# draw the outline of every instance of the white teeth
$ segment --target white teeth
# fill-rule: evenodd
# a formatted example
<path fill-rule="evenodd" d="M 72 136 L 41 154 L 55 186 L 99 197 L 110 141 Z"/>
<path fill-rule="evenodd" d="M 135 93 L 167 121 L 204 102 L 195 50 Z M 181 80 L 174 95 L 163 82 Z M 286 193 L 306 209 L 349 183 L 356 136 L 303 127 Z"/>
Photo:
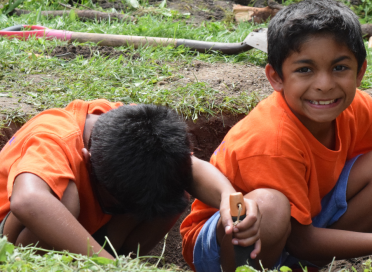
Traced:
<path fill-rule="evenodd" d="M 334 100 L 322 101 L 317 101 L 309 100 L 310 103 L 317 105 L 327 105 L 335 102 L 336 100 L 335 98 Z"/>

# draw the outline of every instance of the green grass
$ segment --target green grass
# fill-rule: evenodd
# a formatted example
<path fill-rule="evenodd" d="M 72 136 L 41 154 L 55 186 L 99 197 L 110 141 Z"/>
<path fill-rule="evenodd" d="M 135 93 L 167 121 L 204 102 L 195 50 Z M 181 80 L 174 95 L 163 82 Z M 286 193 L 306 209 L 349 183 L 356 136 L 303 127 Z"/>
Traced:
<path fill-rule="evenodd" d="M 214 102 L 216 91 L 204 83 L 199 82 L 191 83 L 176 90 L 159 89 L 156 83 L 166 78 L 174 78 L 179 77 L 179 68 L 188 65 L 195 60 L 199 60 L 211 63 L 216 62 L 244 63 L 249 62 L 263 67 L 266 63 L 266 54 L 256 50 L 231 56 L 227 56 L 214 52 L 208 54 L 196 53 L 182 47 L 144 47 L 137 50 L 130 48 L 116 48 L 120 50 L 125 50 L 130 54 L 141 54 L 139 59 L 124 58 L 112 59 L 96 56 L 88 60 L 80 58 L 66 62 L 57 58 L 28 58 L 28 53 L 37 52 L 52 51 L 55 46 L 67 43 L 55 40 L 31 39 L 27 41 L 11 40 L 0 38 L 0 54 L 5 57 L 0 60 L 0 67 L 2 68 L 0 93 L 19 94 L 23 96 L 24 100 L 35 105 L 38 110 L 42 110 L 53 107 L 63 107 L 73 100 L 78 99 L 90 100 L 98 98 L 104 98 L 114 101 L 141 103 L 157 103 L 169 106 L 175 109 L 185 116 L 196 119 L 199 113 L 215 114 L 223 111 L 235 113 L 248 113 L 257 102 L 256 96 L 243 95 L 233 99 L 227 96 L 219 103 Z M 38 17 L 36 12 L 18 17 L 0 17 L 0 28 L 21 24 L 39 24 L 50 28 L 86 32 L 149 36 L 185 38 L 209 41 L 234 42 L 242 41 L 255 26 L 248 23 L 235 25 L 218 22 L 208 22 L 196 28 L 181 21 L 175 22 L 172 18 L 148 14 L 139 18 L 135 25 L 129 22 L 108 21 L 100 22 L 82 22 L 73 18 L 54 18 Z M 27 78 L 31 75 L 51 75 L 59 80 L 54 83 L 47 81 L 35 84 Z"/>
<path fill-rule="evenodd" d="M 157 268 L 162 258 L 145 256 L 136 258 L 132 258 L 129 256 L 117 256 L 116 260 L 111 260 L 95 255 L 88 257 L 83 255 L 42 249 L 35 246 L 19 247 L 14 247 L 12 244 L 8 243 L 5 237 L 0 238 L 0 271 L 47 271 L 79 271 L 83 272 L 100 271 L 126 271 L 130 272 L 145 271 L 155 271 L 159 272 L 164 271 L 183 271 L 175 265 L 166 265 L 161 268 Z M 152 257 L 160 260 L 154 264 L 151 264 L 147 261 Z M 37 251 L 45 253 L 41 256 Z"/>

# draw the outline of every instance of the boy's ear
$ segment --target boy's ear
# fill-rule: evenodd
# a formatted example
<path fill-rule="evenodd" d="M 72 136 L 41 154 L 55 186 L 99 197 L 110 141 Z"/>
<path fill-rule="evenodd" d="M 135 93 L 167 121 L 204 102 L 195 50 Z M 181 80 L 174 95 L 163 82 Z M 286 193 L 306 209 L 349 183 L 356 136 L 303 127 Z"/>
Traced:
<path fill-rule="evenodd" d="M 367 61 L 366 59 L 363 63 L 361 68 L 357 75 L 357 86 L 358 88 L 361 84 L 361 82 L 366 71 L 367 67 Z"/>
<path fill-rule="evenodd" d="M 90 165 L 90 159 L 91 153 L 85 148 L 82 149 L 83 160 L 88 169 L 89 169 Z"/>
<path fill-rule="evenodd" d="M 283 81 L 280 77 L 279 75 L 274 69 L 271 64 L 267 64 L 265 68 L 266 76 L 274 90 L 277 91 L 282 91 L 283 89 Z"/>

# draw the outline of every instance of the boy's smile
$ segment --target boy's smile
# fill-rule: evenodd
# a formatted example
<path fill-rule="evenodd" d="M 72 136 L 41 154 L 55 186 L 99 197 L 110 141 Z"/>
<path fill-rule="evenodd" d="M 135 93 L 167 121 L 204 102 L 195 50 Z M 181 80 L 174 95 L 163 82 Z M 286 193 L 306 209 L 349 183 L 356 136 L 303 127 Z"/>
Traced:
<path fill-rule="evenodd" d="M 281 91 L 289 107 L 292 111 L 307 128 L 315 135 L 320 130 L 326 131 L 330 129 L 332 123 L 341 112 L 345 110 L 352 102 L 356 93 L 356 89 L 360 84 L 366 68 L 366 61 L 358 74 L 358 64 L 354 55 L 346 45 L 338 42 L 330 35 L 323 34 L 309 37 L 301 46 L 299 52 L 293 52 L 285 60 L 282 65 L 283 79 L 280 78 L 275 71 L 271 71 L 269 66 L 267 69 L 267 74 L 270 81 L 276 91 Z"/>

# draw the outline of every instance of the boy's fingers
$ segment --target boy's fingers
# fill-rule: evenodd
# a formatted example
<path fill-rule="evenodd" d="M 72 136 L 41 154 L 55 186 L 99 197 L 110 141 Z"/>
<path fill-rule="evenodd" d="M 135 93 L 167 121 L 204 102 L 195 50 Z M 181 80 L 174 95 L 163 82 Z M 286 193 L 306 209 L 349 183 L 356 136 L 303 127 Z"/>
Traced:
<path fill-rule="evenodd" d="M 230 214 L 230 210 L 228 209 L 222 209 L 224 210 L 220 210 L 221 222 L 225 229 L 225 234 L 231 234 L 233 230 L 233 222 Z"/>
<path fill-rule="evenodd" d="M 261 218 L 262 217 L 257 204 L 254 200 L 247 199 L 243 199 L 245 200 L 246 210 L 246 218 L 239 223 L 237 225 L 234 229 L 234 232 L 240 232 L 251 228 L 256 225 L 259 227 L 260 226 Z"/>
<path fill-rule="evenodd" d="M 253 225 L 251 228 L 242 230 L 240 228 L 238 232 L 234 232 L 233 236 L 238 239 L 243 239 L 255 236 L 259 233 L 259 226 L 257 225 Z"/>
<path fill-rule="evenodd" d="M 259 208 L 256 202 L 256 201 L 250 199 L 246 199 L 245 197 L 244 202 L 245 200 L 246 210 L 246 215 L 247 217 L 251 216 L 257 218 L 260 222 L 261 218 L 261 214 L 259 210 Z"/>
<path fill-rule="evenodd" d="M 238 223 L 236 227 L 234 227 L 234 233 L 233 244 L 242 246 L 246 247 L 255 244 L 255 248 L 252 253 L 258 255 L 261 249 L 260 232 L 260 225 L 262 216 L 259 210 L 257 203 L 253 200 L 245 199 L 246 211 L 246 218 L 242 222 Z"/>
<path fill-rule="evenodd" d="M 240 239 L 238 238 L 237 237 L 232 239 L 232 243 L 235 245 L 240 245 L 238 246 L 246 247 L 255 244 L 260 238 L 260 237 L 259 233 L 256 233 L 256 235 L 250 236 L 249 237 Z"/>
<path fill-rule="evenodd" d="M 261 250 L 261 241 L 260 239 L 256 241 L 254 250 L 251 253 L 251 258 L 254 259 L 255 259 L 260 252 Z"/>
<path fill-rule="evenodd" d="M 226 197 L 222 196 L 220 206 L 220 210 L 221 222 L 225 230 L 225 234 L 231 234 L 233 230 L 233 223 L 230 212 L 230 205 L 229 194 L 227 194 Z"/>

